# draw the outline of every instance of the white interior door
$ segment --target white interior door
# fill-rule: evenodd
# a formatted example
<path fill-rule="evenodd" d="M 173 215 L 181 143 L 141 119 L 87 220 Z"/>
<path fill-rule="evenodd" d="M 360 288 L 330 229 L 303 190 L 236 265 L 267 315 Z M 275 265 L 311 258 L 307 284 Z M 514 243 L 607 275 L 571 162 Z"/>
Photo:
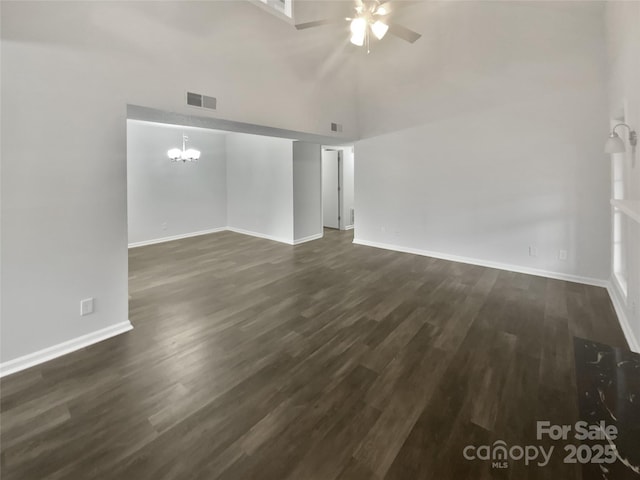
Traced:
<path fill-rule="evenodd" d="M 323 151 L 322 158 L 322 182 L 323 204 L 323 225 L 326 227 L 340 229 L 339 216 L 339 157 L 337 151 Z"/>

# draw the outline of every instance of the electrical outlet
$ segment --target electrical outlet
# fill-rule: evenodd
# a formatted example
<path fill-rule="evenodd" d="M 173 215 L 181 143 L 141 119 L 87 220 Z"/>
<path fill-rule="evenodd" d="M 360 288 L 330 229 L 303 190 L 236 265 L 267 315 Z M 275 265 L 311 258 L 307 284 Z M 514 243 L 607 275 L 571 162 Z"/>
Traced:
<path fill-rule="evenodd" d="M 529 246 L 529 256 L 532 257 L 537 257 L 537 251 L 536 247 L 532 246 Z"/>
<path fill-rule="evenodd" d="M 85 316 L 90 314 L 93 313 L 94 309 L 94 299 L 92 298 L 89 298 L 81 300 L 80 305 L 80 314 L 81 316 Z"/>
<path fill-rule="evenodd" d="M 558 256 L 559 260 L 564 261 L 566 261 L 568 257 L 568 253 L 567 250 L 562 250 L 562 248 L 559 252 Z"/>

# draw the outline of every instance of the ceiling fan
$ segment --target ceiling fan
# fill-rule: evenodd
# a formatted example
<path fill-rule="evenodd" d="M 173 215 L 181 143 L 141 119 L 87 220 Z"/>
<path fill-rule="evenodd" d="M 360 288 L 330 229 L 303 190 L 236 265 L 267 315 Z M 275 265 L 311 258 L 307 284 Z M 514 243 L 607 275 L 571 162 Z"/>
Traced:
<path fill-rule="evenodd" d="M 308 22 L 295 25 L 296 29 L 300 30 L 332 24 L 340 23 L 345 21 L 350 22 L 350 29 L 351 33 L 350 42 L 357 46 L 367 46 L 367 51 L 369 51 L 370 38 L 371 34 L 380 41 L 388 32 L 412 44 L 422 36 L 420 34 L 403 26 L 388 21 L 388 16 L 391 12 L 390 3 L 391 0 L 356 0 L 355 10 L 356 14 L 355 17 L 341 17 L 330 19 L 326 19 Z"/>

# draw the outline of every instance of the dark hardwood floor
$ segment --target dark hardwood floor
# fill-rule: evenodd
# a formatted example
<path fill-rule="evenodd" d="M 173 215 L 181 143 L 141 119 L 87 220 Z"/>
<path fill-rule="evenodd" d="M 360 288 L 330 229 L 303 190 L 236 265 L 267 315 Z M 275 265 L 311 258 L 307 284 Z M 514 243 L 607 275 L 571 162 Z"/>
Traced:
<path fill-rule="evenodd" d="M 135 330 L 6 378 L 1 381 L 1 479 L 273 479 L 277 480 L 344 479 L 579 479 L 579 466 L 563 464 L 560 456 L 543 468 L 515 462 L 506 469 L 492 469 L 489 462 L 464 460 L 461 452 L 466 445 L 488 444 L 500 439 L 512 444 L 535 443 L 535 420 L 573 424 L 578 418 L 572 337 L 576 336 L 622 348 L 626 344 L 605 289 L 353 245 L 351 232 L 326 231 L 323 239 L 294 247 L 228 232 L 130 250 L 130 317 Z"/>

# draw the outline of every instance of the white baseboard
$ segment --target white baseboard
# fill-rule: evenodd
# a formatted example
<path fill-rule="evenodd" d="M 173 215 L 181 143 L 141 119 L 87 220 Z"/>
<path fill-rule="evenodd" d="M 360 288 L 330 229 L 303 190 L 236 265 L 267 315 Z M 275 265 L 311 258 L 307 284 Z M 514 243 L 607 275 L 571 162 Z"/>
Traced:
<path fill-rule="evenodd" d="M 313 235 L 294 240 L 293 245 L 296 245 L 311 241 L 322 238 L 323 237 L 323 233 Z"/>
<path fill-rule="evenodd" d="M 234 227 L 226 227 L 226 230 L 233 232 L 265 239 L 287 244 L 292 245 L 294 244 L 292 239 L 288 239 L 281 237 L 277 237 L 247 230 L 242 229 Z"/>
<path fill-rule="evenodd" d="M 128 246 L 129 248 L 133 248 L 150 245 L 172 241 L 182 239 L 219 232 L 227 230 L 227 226 L 221 227 L 200 231 L 184 234 L 165 237 L 149 240 L 137 242 L 129 243 Z"/>
<path fill-rule="evenodd" d="M 0 364 L 0 377 L 6 376 L 45 362 L 83 348 L 128 331 L 134 328 L 128 320 L 76 338 L 38 351 Z"/>
<path fill-rule="evenodd" d="M 350 230 L 354 229 L 354 225 L 349 225 L 347 227 L 346 225 L 343 229 L 343 230 L 347 231 L 345 230 Z"/>
<path fill-rule="evenodd" d="M 555 279 L 595 286 L 603 287 L 607 287 L 609 283 L 607 280 L 549 271 L 490 261 L 418 249 L 389 244 L 375 242 L 359 239 L 354 239 L 352 243 L 360 245 L 431 257 L 445 260 L 503 270 Z"/>
<path fill-rule="evenodd" d="M 278 237 L 247 230 L 234 227 L 225 226 L 212 229 L 195 232 L 179 235 L 154 239 L 146 241 L 136 242 L 128 244 L 128 248 L 133 248 L 168 242 L 197 236 L 210 234 L 225 231 L 229 231 L 237 233 L 287 244 L 292 245 L 309 241 L 322 237 L 323 235 L 307 237 L 295 241 L 281 237 Z"/>
<path fill-rule="evenodd" d="M 626 310 L 624 306 L 625 302 L 616 284 L 616 282 L 613 278 L 607 285 L 607 290 L 613 305 L 626 340 L 631 350 L 637 353 L 640 353 L 640 342 L 636 337 L 631 327 L 631 323 L 627 317 Z"/>

